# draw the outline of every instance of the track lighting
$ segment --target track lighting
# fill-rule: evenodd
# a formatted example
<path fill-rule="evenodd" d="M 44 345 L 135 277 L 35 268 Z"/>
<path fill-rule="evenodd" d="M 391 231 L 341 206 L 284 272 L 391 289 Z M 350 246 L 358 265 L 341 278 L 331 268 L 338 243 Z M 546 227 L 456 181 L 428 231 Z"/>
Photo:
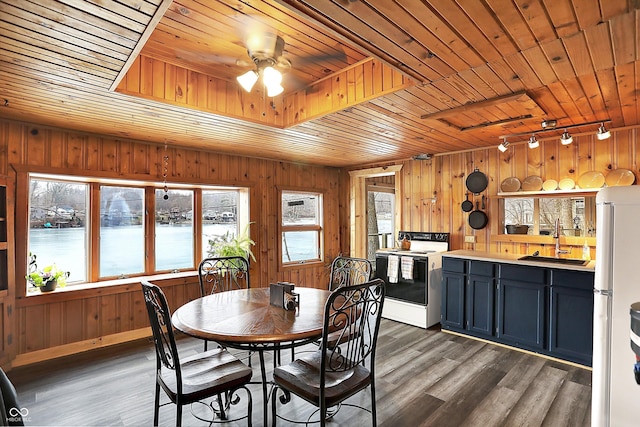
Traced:
<path fill-rule="evenodd" d="M 507 151 L 509 144 L 509 143 L 505 137 L 503 141 L 498 147 L 498 149 L 503 153 Z"/>
<path fill-rule="evenodd" d="M 611 132 L 605 128 L 604 123 L 601 123 L 600 127 L 599 127 L 596 135 L 598 140 L 603 140 L 607 139 L 611 136 Z"/>
<path fill-rule="evenodd" d="M 539 147 L 540 143 L 536 137 L 537 135 L 549 132 L 554 132 L 558 133 L 561 130 L 556 128 L 557 123 L 556 120 L 550 119 L 548 120 L 543 120 L 541 124 L 542 130 L 530 132 L 532 131 L 503 135 L 498 137 L 504 140 L 498 147 L 501 152 L 505 152 L 509 144 L 507 138 L 519 137 L 529 135 L 528 146 L 533 149 Z M 605 128 L 605 123 L 611 122 L 611 120 L 606 120 L 602 121 L 597 121 L 563 126 L 560 128 L 564 128 L 564 132 L 560 136 L 560 142 L 564 145 L 570 145 L 573 141 L 573 137 L 568 131 L 568 129 L 583 128 L 590 126 L 599 125 L 596 134 L 597 140 L 604 140 L 611 137 L 611 132 Z"/>
<path fill-rule="evenodd" d="M 568 145 L 572 143 L 573 141 L 573 137 L 568 133 L 566 129 L 565 129 L 564 133 L 561 135 L 560 140 L 563 145 Z"/>

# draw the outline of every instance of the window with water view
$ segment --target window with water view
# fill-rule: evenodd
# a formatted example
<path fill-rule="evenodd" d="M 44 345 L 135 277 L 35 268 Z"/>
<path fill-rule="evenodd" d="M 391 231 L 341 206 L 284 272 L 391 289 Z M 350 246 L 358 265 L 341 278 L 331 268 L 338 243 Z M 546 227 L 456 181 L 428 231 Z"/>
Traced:
<path fill-rule="evenodd" d="M 110 183 L 81 182 L 77 179 L 55 179 L 57 177 L 33 175 L 30 180 L 28 251 L 36 255 L 38 268 L 54 264 L 60 269 L 71 272 L 67 284 L 81 283 L 140 275 L 195 269 L 201 259 L 208 255 L 209 240 L 227 234 L 236 235 L 240 227 L 248 222 L 248 189 L 215 188 L 211 187 L 167 188 L 160 184 L 120 185 Z M 96 254 L 98 261 L 96 271 L 91 271 L 91 254 Z M 99 200 L 99 205 L 91 211 L 89 200 Z M 94 228 L 91 223 L 94 218 L 100 222 Z M 147 238 L 147 233 L 153 233 L 154 239 Z M 147 253 L 151 254 L 149 262 L 144 258 Z M 202 230 L 201 235 L 195 236 L 198 228 Z M 91 236 L 91 230 L 97 230 L 97 235 Z M 194 203 L 197 197 L 202 203 Z M 147 225 L 148 218 L 154 221 Z"/>

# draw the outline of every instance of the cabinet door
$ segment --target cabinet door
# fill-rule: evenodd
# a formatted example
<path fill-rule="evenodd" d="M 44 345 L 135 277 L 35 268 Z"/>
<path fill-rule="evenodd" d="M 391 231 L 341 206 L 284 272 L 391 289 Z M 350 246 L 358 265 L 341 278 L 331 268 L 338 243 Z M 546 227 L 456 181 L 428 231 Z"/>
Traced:
<path fill-rule="evenodd" d="M 549 350 L 558 357 L 591 366 L 593 345 L 593 309 L 594 297 L 592 291 L 565 287 L 551 286 L 550 296 Z"/>
<path fill-rule="evenodd" d="M 448 329 L 455 329 L 464 330 L 464 309 L 465 287 L 465 274 L 442 272 L 442 284 L 441 325 Z"/>
<path fill-rule="evenodd" d="M 470 275 L 468 279 L 466 299 L 467 305 L 466 309 L 467 321 L 466 327 L 470 331 L 481 335 L 494 336 L 494 331 L 495 281 L 493 277 L 478 276 Z"/>
<path fill-rule="evenodd" d="M 543 285 L 512 280 L 500 280 L 498 288 L 498 338 L 507 343 L 512 343 L 524 348 L 539 349 L 544 348 L 545 324 L 545 286 Z"/>

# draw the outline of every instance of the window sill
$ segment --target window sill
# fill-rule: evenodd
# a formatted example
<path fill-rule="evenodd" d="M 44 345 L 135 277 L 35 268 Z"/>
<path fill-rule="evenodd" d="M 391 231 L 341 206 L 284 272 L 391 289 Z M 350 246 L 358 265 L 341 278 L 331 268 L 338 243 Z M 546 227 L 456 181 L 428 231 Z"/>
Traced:
<path fill-rule="evenodd" d="M 20 306 L 36 304 L 43 298 L 47 298 L 64 300 L 85 298 L 98 295 L 108 295 L 129 292 L 135 287 L 139 289 L 141 280 L 147 280 L 151 282 L 161 282 L 168 285 L 184 283 L 193 279 L 197 281 L 198 271 L 185 271 L 174 273 L 166 273 L 147 276 L 139 276 L 122 279 L 118 279 L 98 282 L 68 285 L 62 288 L 58 288 L 50 292 L 41 292 L 36 288 L 32 287 L 28 288 L 25 295 L 17 298 L 17 305 Z"/>

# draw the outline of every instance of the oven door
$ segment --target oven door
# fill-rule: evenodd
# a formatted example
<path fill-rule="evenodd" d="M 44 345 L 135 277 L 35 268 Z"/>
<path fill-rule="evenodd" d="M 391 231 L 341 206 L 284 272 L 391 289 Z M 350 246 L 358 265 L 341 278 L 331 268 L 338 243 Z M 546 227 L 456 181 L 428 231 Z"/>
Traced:
<path fill-rule="evenodd" d="M 427 299 L 427 273 L 428 259 L 423 257 L 414 257 L 413 270 L 413 280 L 402 279 L 401 271 L 398 271 L 398 283 L 390 283 L 387 270 L 388 264 L 388 254 L 376 254 L 376 277 L 384 280 L 386 284 L 386 297 L 412 303 L 426 306 L 428 302 Z"/>

